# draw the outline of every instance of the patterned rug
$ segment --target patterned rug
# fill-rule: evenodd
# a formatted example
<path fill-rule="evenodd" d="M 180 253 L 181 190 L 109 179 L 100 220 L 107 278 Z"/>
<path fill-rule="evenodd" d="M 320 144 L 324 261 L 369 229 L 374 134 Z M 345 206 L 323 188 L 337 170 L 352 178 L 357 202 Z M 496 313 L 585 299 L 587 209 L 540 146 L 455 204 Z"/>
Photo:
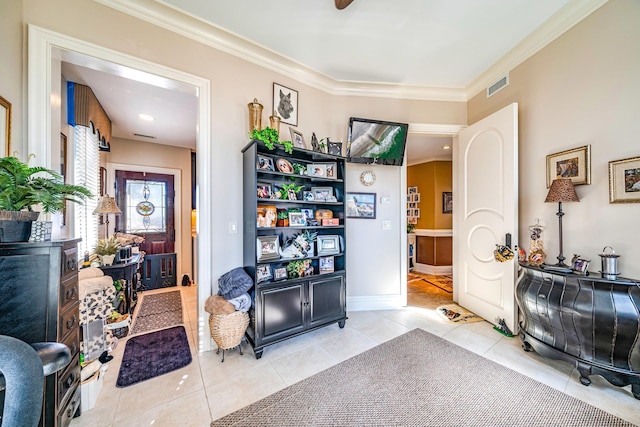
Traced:
<path fill-rule="evenodd" d="M 125 349 L 116 384 L 117 387 L 125 387 L 181 368 L 191 363 L 192 357 L 186 332 L 183 326 L 175 327 L 145 334 L 130 338 L 127 342 Z"/>
<path fill-rule="evenodd" d="M 416 280 L 422 280 L 445 291 L 449 293 L 453 293 L 453 279 L 449 276 L 444 276 L 424 275 L 420 273 L 408 273 L 408 281 L 410 282 Z"/>
<path fill-rule="evenodd" d="M 444 305 L 437 308 L 436 311 L 440 316 L 452 322 L 457 323 L 459 322 L 468 323 L 484 321 L 484 319 L 465 309 L 456 304 L 447 304 L 449 305 Z"/>
<path fill-rule="evenodd" d="M 143 294 L 140 304 L 140 308 L 133 321 L 133 326 L 131 330 L 131 334 L 138 334 L 182 324 L 183 322 L 181 296 L 179 290 L 152 294 Z"/>
<path fill-rule="evenodd" d="M 224 426 L 481 426 L 527 427 L 532 426 L 618 427 L 632 424 L 557 390 L 420 329 L 416 329 L 382 344 L 211 423 L 211 427 Z"/>

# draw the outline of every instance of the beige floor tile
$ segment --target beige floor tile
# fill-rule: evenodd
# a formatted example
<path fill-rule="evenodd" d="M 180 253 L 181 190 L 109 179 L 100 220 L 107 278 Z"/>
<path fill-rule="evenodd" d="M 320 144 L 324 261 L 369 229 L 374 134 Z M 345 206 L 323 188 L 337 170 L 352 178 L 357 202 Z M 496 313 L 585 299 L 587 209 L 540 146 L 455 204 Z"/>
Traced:
<path fill-rule="evenodd" d="M 118 427 L 137 427 L 142 426 L 165 427 L 201 427 L 209 425 L 211 418 L 206 396 L 203 389 L 188 394 L 166 403 L 146 410 L 142 410 L 125 419 L 118 421 L 115 425 Z M 144 399 L 152 398 L 152 394 L 147 396 L 140 396 Z"/>
<path fill-rule="evenodd" d="M 371 322 L 360 328 L 358 328 L 362 333 L 380 343 L 387 341 L 403 334 L 413 329 L 397 323 L 385 317 L 377 319 L 375 322 Z"/>
<path fill-rule="evenodd" d="M 343 361 L 378 345 L 379 343 L 366 335 L 354 329 L 349 329 L 345 327 L 341 334 L 327 337 L 317 343 L 334 358 L 338 361 Z"/>
<path fill-rule="evenodd" d="M 293 354 L 288 355 L 278 359 L 270 361 L 270 363 L 286 384 L 290 385 L 330 367 L 338 363 L 338 360 L 330 354 L 320 345 L 313 345 Z"/>
<path fill-rule="evenodd" d="M 471 325 L 461 325 L 460 327 L 453 330 L 444 335 L 443 338 L 459 346 L 478 354 L 482 355 L 488 351 L 501 337 L 500 333 L 495 332 L 495 336 L 491 337 L 477 332 L 466 327 Z"/>

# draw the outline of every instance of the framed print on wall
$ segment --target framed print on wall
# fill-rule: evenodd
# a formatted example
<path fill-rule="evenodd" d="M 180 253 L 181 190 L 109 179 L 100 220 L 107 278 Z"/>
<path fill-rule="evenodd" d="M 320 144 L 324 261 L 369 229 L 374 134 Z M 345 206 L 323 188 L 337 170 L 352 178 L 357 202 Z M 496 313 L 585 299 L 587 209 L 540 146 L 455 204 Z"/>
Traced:
<path fill-rule="evenodd" d="M 447 214 L 452 214 L 453 202 L 452 192 L 443 192 L 442 194 L 443 200 L 442 213 Z"/>
<path fill-rule="evenodd" d="M 574 185 L 578 185 L 591 184 L 591 170 L 590 145 L 580 147 L 552 154 L 546 156 L 547 188 L 549 188 L 554 180 L 560 178 L 570 178 Z"/>
<path fill-rule="evenodd" d="M 631 158 L 613 161 L 609 161 L 609 187 L 610 203 L 640 203 L 640 157 Z"/>
<path fill-rule="evenodd" d="M 347 193 L 346 198 L 346 218 L 353 218 L 376 219 L 376 193 Z"/>
<path fill-rule="evenodd" d="M 288 124 L 293 126 L 297 126 L 298 120 L 298 92 L 274 82 L 273 85 L 273 108 L 274 114 L 280 118 L 282 123 Z"/>

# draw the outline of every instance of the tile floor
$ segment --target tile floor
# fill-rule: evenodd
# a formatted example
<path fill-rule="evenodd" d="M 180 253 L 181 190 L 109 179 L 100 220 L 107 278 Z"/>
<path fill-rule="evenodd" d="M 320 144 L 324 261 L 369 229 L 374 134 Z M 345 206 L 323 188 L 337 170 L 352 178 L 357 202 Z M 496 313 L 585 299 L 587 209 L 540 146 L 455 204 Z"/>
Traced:
<path fill-rule="evenodd" d="M 198 322 L 196 316 L 197 299 L 195 286 L 180 288 L 183 298 L 184 322 L 192 347 L 193 361 L 189 366 L 173 372 L 126 388 L 116 388 L 115 383 L 126 340 L 121 340 L 115 350 L 95 407 L 72 421 L 72 426 L 108 427 L 149 426 L 208 426 L 210 421 L 225 415 L 346 359 L 415 328 L 421 328 L 553 387 L 636 424 L 640 425 L 640 401 L 633 398 L 629 386 L 622 388 L 612 386 L 600 377 L 594 376 L 589 388 L 580 384 L 577 371 L 568 363 L 544 359 L 536 354 L 523 352 L 518 338 L 507 338 L 494 331 L 489 323 L 482 322 L 458 325 L 443 319 L 430 309 L 412 307 L 386 311 L 349 312 L 345 328 L 340 330 L 336 324 L 266 348 L 261 359 L 256 360 L 245 344 L 245 355 L 240 356 L 237 351 L 228 351 L 223 364 L 216 352 L 196 353 L 195 348 Z"/>

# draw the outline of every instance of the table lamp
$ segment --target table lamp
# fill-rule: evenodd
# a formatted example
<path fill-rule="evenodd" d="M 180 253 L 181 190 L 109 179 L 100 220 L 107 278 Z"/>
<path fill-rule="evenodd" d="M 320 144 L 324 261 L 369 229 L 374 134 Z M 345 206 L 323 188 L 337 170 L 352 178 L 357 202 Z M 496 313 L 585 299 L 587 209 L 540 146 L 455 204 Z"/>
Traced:
<path fill-rule="evenodd" d="M 109 228 L 108 229 L 109 219 L 109 214 L 114 214 L 118 215 L 122 213 L 116 204 L 115 199 L 111 197 L 107 194 L 99 198 L 97 206 L 93 213 L 95 215 L 105 215 L 105 219 L 106 229 L 105 235 L 107 239 L 109 238 L 108 234 Z"/>
<path fill-rule="evenodd" d="M 574 187 L 572 180 L 568 178 L 563 178 L 561 179 L 555 179 L 550 186 L 545 202 L 558 202 L 558 211 L 556 214 L 559 220 L 559 248 L 558 263 L 554 265 L 561 267 L 568 267 L 564 262 L 565 258 L 563 255 L 563 243 L 562 222 L 562 218 L 564 214 L 562 210 L 562 202 L 578 202 L 579 200 Z"/>

